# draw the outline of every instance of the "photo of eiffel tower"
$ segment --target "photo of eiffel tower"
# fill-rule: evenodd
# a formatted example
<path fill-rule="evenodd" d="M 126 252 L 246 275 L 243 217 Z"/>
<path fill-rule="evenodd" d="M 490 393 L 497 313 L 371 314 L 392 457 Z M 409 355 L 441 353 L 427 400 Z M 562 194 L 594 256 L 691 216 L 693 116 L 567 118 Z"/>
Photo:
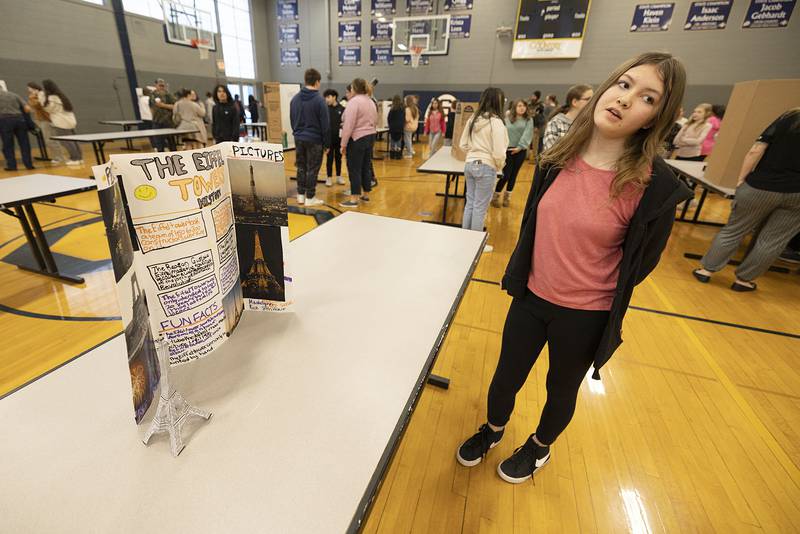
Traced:
<path fill-rule="evenodd" d="M 234 216 L 237 223 L 258 224 L 273 226 L 288 226 L 288 213 L 285 180 L 282 167 L 277 167 L 271 162 L 232 159 L 227 162 L 229 172 L 233 199 Z"/>
<path fill-rule="evenodd" d="M 119 184 L 115 184 L 98 192 L 105 229 L 111 255 L 112 265 L 116 281 L 119 282 L 126 272 L 131 268 L 133 261 L 133 249 L 130 231 L 128 226 Z"/>
<path fill-rule="evenodd" d="M 284 301 L 285 299 L 284 290 L 283 286 L 272 273 L 267 265 L 261 246 L 257 230 L 254 233 L 254 249 L 253 262 L 251 267 L 245 276 L 242 285 L 243 293 L 249 298 Z"/>

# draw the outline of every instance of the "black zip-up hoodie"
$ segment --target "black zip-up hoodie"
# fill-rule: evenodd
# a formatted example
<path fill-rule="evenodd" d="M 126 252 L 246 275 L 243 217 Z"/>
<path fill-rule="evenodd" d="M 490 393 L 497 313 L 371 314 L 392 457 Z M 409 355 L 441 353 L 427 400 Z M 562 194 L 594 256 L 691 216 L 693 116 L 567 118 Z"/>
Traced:
<path fill-rule="evenodd" d="M 654 161 L 650 181 L 631 220 L 622 246 L 623 252 L 615 295 L 605 330 L 594 356 L 595 379 L 600 379 L 599 370 L 610 358 L 622 342 L 622 322 L 630 302 L 634 287 L 643 281 L 656 266 L 669 238 L 674 220 L 675 206 L 692 197 L 692 191 L 678 180 L 660 156 Z M 521 298 L 526 294 L 536 230 L 537 208 L 542 197 L 558 176 L 560 169 L 554 166 L 542 168 L 537 166 L 523 216 L 519 239 L 510 259 L 501 285 L 512 297 Z"/>

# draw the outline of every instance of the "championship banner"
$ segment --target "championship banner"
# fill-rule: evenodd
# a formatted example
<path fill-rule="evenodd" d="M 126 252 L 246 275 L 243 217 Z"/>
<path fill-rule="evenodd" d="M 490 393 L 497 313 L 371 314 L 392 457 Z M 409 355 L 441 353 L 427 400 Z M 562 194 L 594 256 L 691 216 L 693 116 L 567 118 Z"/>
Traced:
<path fill-rule="evenodd" d="M 394 65 L 394 57 L 392 53 L 392 47 L 387 45 L 385 46 L 370 46 L 370 65 L 378 66 L 381 65 Z"/>
<path fill-rule="evenodd" d="M 723 29 L 726 27 L 733 0 L 715 0 L 711 1 L 696 1 L 691 3 L 684 28 L 690 31 Z"/>
<path fill-rule="evenodd" d="M 428 13 L 433 11 L 433 0 L 406 0 L 406 13 Z"/>
<path fill-rule="evenodd" d="M 667 31 L 671 23 L 675 3 L 655 3 L 653 4 L 642 4 L 636 5 L 630 28 L 630 32 L 652 32 Z"/>
<path fill-rule="evenodd" d="M 341 66 L 357 66 L 361 65 L 361 46 L 339 46 L 339 59 L 338 64 Z"/>
<path fill-rule="evenodd" d="M 451 39 L 468 38 L 470 37 L 471 21 L 472 15 L 452 15 L 450 21 L 449 34 Z"/>
<path fill-rule="evenodd" d="M 298 0 L 277 0 L 277 16 L 278 20 L 299 20 Z"/>
<path fill-rule="evenodd" d="M 162 336 L 166 341 L 170 365 L 182 365 L 206 356 L 225 342 L 234 331 L 243 311 L 289 311 L 293 303 L 292 280 L 287 264 L 288 220 L 282 146 L 263 143 L 240 144 L 228 142 L 197 150 L 133 155 L 112 155 L 109 163 L 94 168 L 117 288 L 126 339 L 136 421 L 140 421 L 148 409 L 160 377 L 153 341 Z"/>
<path fill-rule="evenodd" d="M 294 24 L 281 25 L 279 28 L 279 40 L 280 44 L 295 44 L 299 42 L 299 24 L 296 23 Z"/>
<path fill-rule="evenodd" d="M 383 22 L 379 20 L 373 19 L 371 23 L 370 41 L 390 41 L 392 38 L 392 28 L 393 24 L 391 20 Z"/>
<path fill-rule="evenodd" d="M 293 47 L 289 48 L 280 48 L 280 60 L 281 66 L 301 66 L 300 49 L 299 47 Z"/>
<path fill-rule="evenodd" d="M 742 27 L 745 28 L 782 28 L 788 25 L 796 0 L 751 0 Z"/>
<path fill-rule="evenodd" d="M 361 41 L 362 31 L 361 32 L 362 26 L 361 21 L 345 21 L 338 23 L 338 42 L 343 43 L 353 43 Z"/>
<path fill-rule="evenodd" d="M 371 0 L 371 11 L 370 9 L 372 15 L 377 15 L 396 14 L 396 0 Z"/>
<path fill-rule="evenodd" d="M 465 10 L 472 9 L 473 5 L 473 0 L 445 0 L 444 7 L 444 11 L 457 10 Z"/>
<path fill-rule="evenodd" d="M 361 16 L 361 8 L 362 0 L 338 0 L 338 16 L 342 17 Z"/>
<path fill-rule="evenodd" d="M 512 59 L 535 59 L 576 58 L 580 57 L 589 12 L 590 0 L 519 0 L 518 14 L 512 51 Z"/>

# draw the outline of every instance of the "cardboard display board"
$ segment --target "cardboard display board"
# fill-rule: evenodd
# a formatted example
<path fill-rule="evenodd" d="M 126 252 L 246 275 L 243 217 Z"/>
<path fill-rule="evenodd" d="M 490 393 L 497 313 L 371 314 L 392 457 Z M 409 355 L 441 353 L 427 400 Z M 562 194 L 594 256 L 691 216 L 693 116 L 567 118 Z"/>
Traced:
<path fill-rule="evenodd" d="M 451 153 L 453 157 L 459 160 L 464 161 L 466 157 L 466 153 L 460 148 L 460 142 L 462 133 L 467 123 L 479 106 L 477 102 L 458 102 L 454 118 L 455 121 L 453 129 L 452 149 Z"/>
<path fill-rule="evenodd" d="M 263 85 L 267 127 L 267 141 L 271 143 L 277 143 L 282 144 L 282 135 L 283 133 L 282 124 L 280 90 L 280 82 L 266 82 Z"/>
<path fill-rule="evenodd" d="M 726 187 L 735 188 L 744 157 L 752 145 L 765 128 L 786 111 L 791 108 L 800 106 L 800 79 L 787 79 L 783 80 L 756 80 L 737 83 L 728 102 L 726 112 L 713 150 L 706 161 L 705 178 L 715 185 Z"/>

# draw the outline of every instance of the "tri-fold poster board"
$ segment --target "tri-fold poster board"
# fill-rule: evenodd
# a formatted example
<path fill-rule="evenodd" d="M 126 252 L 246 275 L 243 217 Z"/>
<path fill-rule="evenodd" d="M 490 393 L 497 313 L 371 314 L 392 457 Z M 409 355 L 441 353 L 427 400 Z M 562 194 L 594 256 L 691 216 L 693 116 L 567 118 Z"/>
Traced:
<path fill-rule="evenodd" d="M 205 356 L 224 343 L 234 331 L 244 310 L 261 311 L 290 311 L 292 304 L 292 279 L 287 260 L 288 219 L 282 145 L 227 142 L 196 150 L 128 155 L 112 155 L 108 163 L 93 168 L 110 250 L 127 348 L 136 423 L 141 421 L 151 404 L 160 379 L 153 339 L 163 337 L 168 345 L 170 365 L 183 365 Z"/>

